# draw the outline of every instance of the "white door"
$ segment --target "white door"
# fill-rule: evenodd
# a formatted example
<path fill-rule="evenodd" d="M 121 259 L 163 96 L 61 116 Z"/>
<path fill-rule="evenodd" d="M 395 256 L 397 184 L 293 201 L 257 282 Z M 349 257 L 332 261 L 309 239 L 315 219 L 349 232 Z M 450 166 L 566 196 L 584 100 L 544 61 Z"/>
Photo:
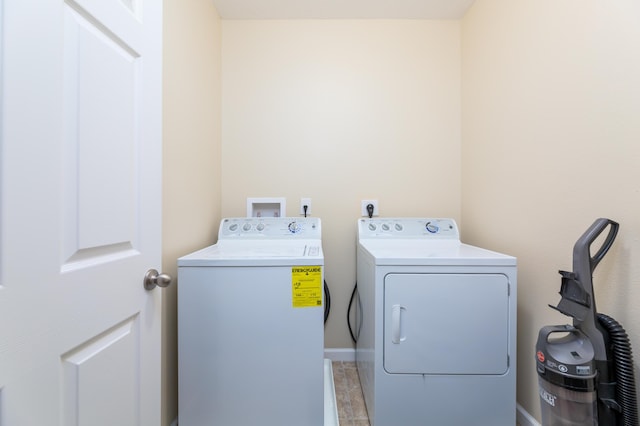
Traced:
<path fill-rule="evenodd" d="M 146 270 L 160 267 L 161 147 L 161 2 L 157 0 L 0 0 L 0 160 L 0 426 L 71 426 L 132 425 L 153 426 L 160 425 L 160 290 L 145 291 L 142 282 Z"/>

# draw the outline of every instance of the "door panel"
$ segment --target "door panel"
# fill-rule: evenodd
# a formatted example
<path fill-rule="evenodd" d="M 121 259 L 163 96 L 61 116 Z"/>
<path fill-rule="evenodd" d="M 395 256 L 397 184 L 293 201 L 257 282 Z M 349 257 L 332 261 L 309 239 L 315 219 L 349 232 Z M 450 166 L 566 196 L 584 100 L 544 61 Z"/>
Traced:
<path fill-rule="evenodd" d="M 134 216 L 133 191 L 136 186 L 135 173 L 135 122 L 137 66 L 136 55 L 122 40 L 107 32 L 96 22 L 92 22 L 68 7 L 65 19 L 68 51 L 78 55 L 67 55 L 65 73 L 72 75 L 67 94 L 69 98 L 66 118 L 69 139 L 76 141 L 77 167 L 67 171 L 77 175 L 78 244 L 80 249 L 103 246 L 131 240 Z"/>
<path fill-rule="evenodd" d="M 138 362 L 139 356 L 138 343 L 139 339 L 138 318 L 136 317 L 75 348 L 62 356 L 63 425 L 96 426 L 127 425 L 137 424 L 137 409 L 139 405 Z"/>
<path fill-rule="evenodd" d="M 384 279 L 384 369 L 390 373 L 427 374 L 504 374 L 508 368 L 508 338 L 509 324 L 508 320 L 509 284 L 506 276 L 498 274 L 389 274 Z"/>
<path fill-rule="evenodd" d="M 65 167 L 63 171 L 63 185 L 66 190 L 65 207 L 68 214 L 63 235 L 66 261 L 65 269 L 77 268 L 97 261 L 135 255 L 135 236 L 138 229 L 138 210 L 135 203 L 140 178 L 136 163 L 140 147 L 136 142 L 137 90 L 139 78 L 139 55 L 128 45 L 77 5 L 65 7 L 65 42 L 67 54 L 64 61 L 65 83 Z"/>
<path fill-rule="evenodd" d="M 160 269 L 161 151 L 161 2 L 141 0 L 111 1 L 0 0 L 0 195 L 0 425 L 143 425 L 160 425 L 160 322 L 161 290 L 144 291 L 143 278 L 148 268 Z"/>

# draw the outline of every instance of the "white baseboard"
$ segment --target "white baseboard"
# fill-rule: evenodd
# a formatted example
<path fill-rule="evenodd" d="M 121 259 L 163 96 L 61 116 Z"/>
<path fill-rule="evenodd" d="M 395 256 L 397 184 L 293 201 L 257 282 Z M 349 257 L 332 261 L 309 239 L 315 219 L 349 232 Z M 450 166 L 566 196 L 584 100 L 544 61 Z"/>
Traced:
<path fill-rule="evenodd" d="M 329 359 L 333 361 L 338 361 L 355 362 L 355 349 L 349 348 L 324 348 L 324 357 Z"/>
<path fill-rule="evenodd" d="M 529 414 L 520 404 L 516 404 L 516 419 L 517 423 L 521 426 L 541 426 L 534 417 Z"/>

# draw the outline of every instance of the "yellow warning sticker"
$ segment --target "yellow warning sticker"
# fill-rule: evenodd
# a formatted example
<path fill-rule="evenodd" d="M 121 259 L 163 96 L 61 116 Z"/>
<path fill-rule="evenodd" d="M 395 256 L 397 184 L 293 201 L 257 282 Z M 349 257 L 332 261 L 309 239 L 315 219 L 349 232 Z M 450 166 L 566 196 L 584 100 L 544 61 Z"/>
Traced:
<path fill-rule="evenodd" d="M 322 306 L 322 266 L 292 266 L 292 299 L 294 308 L 317 307 Z"/>

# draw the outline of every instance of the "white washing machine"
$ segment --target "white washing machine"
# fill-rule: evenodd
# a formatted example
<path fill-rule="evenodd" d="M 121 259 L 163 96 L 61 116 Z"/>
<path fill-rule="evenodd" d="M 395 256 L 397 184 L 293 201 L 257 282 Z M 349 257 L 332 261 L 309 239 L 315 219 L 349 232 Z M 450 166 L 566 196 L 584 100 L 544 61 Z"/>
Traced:
<path fill-rule="evenodd" d="M 178 259 L 179 424 L 183 426 L 219 425 L 224 426 L 286 425 L 323 426 L 325 364 L 323 360 L 324 335 L 323 280 L 324 259 L 321 242 L 321 221 L 317 218 L 230 218 L 222 220 L 216 244 Z"/>
<path fill-rule="evenodd" d="M 357 270 L 358 304 L 356 359 L 366 405 L 372 426 L 422 425 L 447 426 L 514 426 L 516 413 L 516 319 L 517 295 L 515 258 L 461 243 L 456 222 L 451 219 L 403 218 L 374 218 L 358 220 Z"/>

